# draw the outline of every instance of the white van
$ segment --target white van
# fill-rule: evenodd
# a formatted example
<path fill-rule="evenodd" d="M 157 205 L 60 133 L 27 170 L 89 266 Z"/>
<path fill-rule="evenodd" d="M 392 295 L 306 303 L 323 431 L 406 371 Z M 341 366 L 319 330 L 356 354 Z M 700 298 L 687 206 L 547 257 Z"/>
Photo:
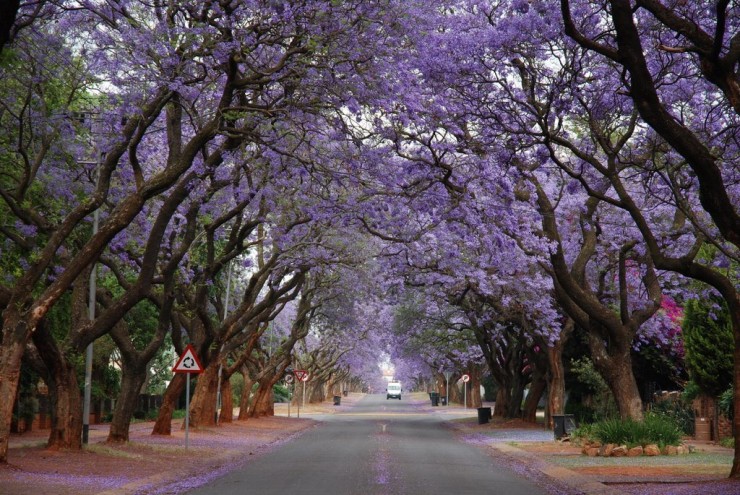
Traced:
<path fill-rule="evenodd" d="M 389 382 L 386 390 L 387 392 L 387 400 L 391 398 L 397 398 L 401 401 L 401 394 L 402 390 L 400 382 Z"/>

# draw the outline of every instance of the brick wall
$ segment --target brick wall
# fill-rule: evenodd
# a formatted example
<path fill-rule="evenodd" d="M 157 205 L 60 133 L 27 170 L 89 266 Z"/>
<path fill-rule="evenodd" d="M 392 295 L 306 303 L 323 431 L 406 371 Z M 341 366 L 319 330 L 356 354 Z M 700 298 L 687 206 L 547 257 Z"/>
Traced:
<path fill-rule="evenodd" d="M 732 424 L 729 419 L 722 415 L 719 416 L 718 427 L 719 438 L 715 438 L 715 433 L 716 429 L 714 424 L 715 416 L 715 410 L 717 406 L 717 402 L 714 398 L 706 396 L 699 396 L 692 404 L 696 417 L 703 417 L 709 419 L 712 423 L 712 427 L 711 429 L 713 441 L 718 441 L 723 438 L 732 436 Z"/>

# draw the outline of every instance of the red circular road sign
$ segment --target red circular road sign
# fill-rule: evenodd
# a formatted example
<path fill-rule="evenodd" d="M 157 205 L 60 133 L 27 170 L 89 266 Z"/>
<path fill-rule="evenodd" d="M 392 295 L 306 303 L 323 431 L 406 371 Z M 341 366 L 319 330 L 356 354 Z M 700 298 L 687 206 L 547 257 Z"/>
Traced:
<path fill-rule="evenodd" d="M 462 376 L 462 381 L 466 383 L 470 380 L 470 376 L 466 374 L 465 374 L 463 375 Z"/>

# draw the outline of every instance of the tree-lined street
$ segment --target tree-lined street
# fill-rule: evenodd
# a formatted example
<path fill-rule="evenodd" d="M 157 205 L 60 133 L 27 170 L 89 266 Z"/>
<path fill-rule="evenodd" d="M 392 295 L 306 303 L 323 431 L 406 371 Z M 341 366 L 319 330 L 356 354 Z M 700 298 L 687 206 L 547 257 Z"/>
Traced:
<path fill-rule="evenodd" d="M 151 434 L 167 443 L 180 419 L 195 431 L 274 416 L 276 404 L 322 404 L 349 393 L 379 392 L 389 383 L 472 409 L 494 402 L 493 417 L 550 429 L 566 417 L 582 427 L 568 433 L 586 444 L 615 444 L 636 454 L 681 448 L 693 437 L 735 449 L 729 479 L 740 480 L 740 89 L 740 5 L 728 0 L 501 0 L 284 1 L 280 0 L 21 0 L 0 5 L 0 406 L 0 467 L 12 464 L 11 439 L 43 427 L 48 451 L 87 452 L 91 424 L 106 424 L 105 446 L 126 449 L 137 421 L 151 420 Z M 341 472 L 372 487 L 473 486 L 494 469 L 465 460 L 454 483 L 426 477 L 427 467 L 442 461 L 420 442 L 440 432 L 413 434 L 413 413 L 396 403 L 402 421 L 338 415 L 329 425 L 321 456 L 356 450 L 358 464 Z M 376 444 L 354 447 L 353 420 Z M 172 369 L 186 350 L 199 368 Z"/>

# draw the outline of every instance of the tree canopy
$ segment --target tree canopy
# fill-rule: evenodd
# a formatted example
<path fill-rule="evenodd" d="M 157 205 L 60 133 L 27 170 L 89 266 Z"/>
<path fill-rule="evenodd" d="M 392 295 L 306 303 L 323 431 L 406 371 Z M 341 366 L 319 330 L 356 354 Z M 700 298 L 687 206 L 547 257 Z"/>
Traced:
<path fill-rule="evenodd" d="M 644 398 L 632 369 L 640 347 L 657 346 L 663 359 L 681 361 L 680 307 L 685 307 L 684 333 L 689 367 L 695 377 L 715 373 L 700 356 L 709 343 L 733 354 L 735 364 L 725 379 L 735 384 L 735 410 L 740 410 L 740 168 L 738 160 L 737 6 L 725 1 L 678 2 L 561 0 L 559 9 L 543 0 L 471 1 L 290 2 L 257 0 L 230 2 L 112 0 L 68 2 L 19 2 L 13 25 L 0 27 L 0 245 L 2 328 L 0 347 L 0 461 L 7 462 L 7 441 L 21 367 L 30 365 L 50 383 L 56 415 L 49 444 L 79 449 L 78 364 L 87 345 L 105 339 L 121 368 L 121 385 L 109 441 L 125 441 L 137 397 L 154 363 L 193 344 L 206 369 L 198 381 L 191 413 L 193 424 L 215 424 L 219 392 L 234 374 L 243 375 L 243 417 L 272 414 L 272 388 L 296 365 L 309 370 L 314 381 L 307 394 L 317 400 L 350 384 L 366 387 L 387 359 L 403 381 L 432 388 L 445 371 L 492 377 L 504 415 L 532 418 L 540 396 L 548 390 L 548 415 L 564 413 L 567 346 L 581 345 L 607 384 L 622 417 L 641 418 Z M 176 376 L 167 386 L 154 433 L 166 434 L 183 381 Z M 720 297 L 728 319 L 714 321 L 697 301 Z M 740 441 L 736 441 L 733 477 L 740 476 Z"/>

